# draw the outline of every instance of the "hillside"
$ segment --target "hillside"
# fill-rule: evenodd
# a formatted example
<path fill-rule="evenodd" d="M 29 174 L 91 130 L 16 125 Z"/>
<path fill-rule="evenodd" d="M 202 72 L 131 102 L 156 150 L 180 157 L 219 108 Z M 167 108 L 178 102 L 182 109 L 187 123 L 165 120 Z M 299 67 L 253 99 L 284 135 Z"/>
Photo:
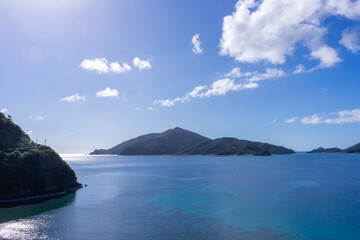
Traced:
<path fill-rule="evenodd" d="M 347 153 L 360 153 L 360 143 L 358 144 L 357 144 L 348 148 L 347 148 L 342 152 Z"/>
<path fill-rule="evenodd" d="M 56 152 L 49 147 L 37 144 L 31 141 L 29 136 L 24 133 L 22 129 L 3 114 L 0 112 L 0 200 L 16 199 L 23 198 L 30 198 L 41 195 L 63 192 L 73 188 L 77 188 L 81 186 L 78 182 L 74 171 L 69 166 Z"/>
<path fill-rule="evenodd" d="M 241 140 L 234 138 L 220 138 L 213 140 L 202 136 L 196 133 L 176 127 L 161 133 L 153 133 L 145 135 L 126 141 L 107 150 L 101 149 L 96 150 L 89 154 L 107 154 L 130 155 L 260 155 L 285 154 L 296 153 L 292 150 L 284 147 L 272 145 L 267 143 L 254 142 L 246 140 Z"/>
<path fill-rule="evenodd" d="M 339 153 L 343 151 L 342 149 L 338 148 L 326 148 L 320 147 L 316 149 L 314 149 L 308 152 L 309 153 Z"/>
<path fill-rule="evenodd" d="M 360 143 L 359 143 L 343 150 L 344 149 L 336 148 L 324 148 L 320 147 L 316 149 L 314 149 L 308 152 L 309 153 L 360 153 Z"/>

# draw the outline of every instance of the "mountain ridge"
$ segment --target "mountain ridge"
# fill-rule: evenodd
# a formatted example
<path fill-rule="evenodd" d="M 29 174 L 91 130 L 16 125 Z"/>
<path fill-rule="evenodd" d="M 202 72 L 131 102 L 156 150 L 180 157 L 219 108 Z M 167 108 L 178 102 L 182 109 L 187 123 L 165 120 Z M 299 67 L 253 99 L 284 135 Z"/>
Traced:
<path fill-rule="evenodd" d="M 360 143 L 359 143 L 345 149 L 335 148 L 337 147 L 331 148 L 326 148 L 320 147 L 316 149 L 314 149 L 306 153 L 360 153 Z"/>
<path fill-rule="evenodd" d="M 281 146 L 276 146 L 271 144 L 251 141 L 228 137 L 218 138 L 214 140 L 184 129 L 178 127 L 159 133 L 152 133 L 143 135 L 123 142 L 107 150 L 103 149 L 97 149 L 90 153 L 91 155 L 100 154 L 134 155 L 260 155 L 283 154 L 287 154 L 296 153 L 292 150 Z"/>

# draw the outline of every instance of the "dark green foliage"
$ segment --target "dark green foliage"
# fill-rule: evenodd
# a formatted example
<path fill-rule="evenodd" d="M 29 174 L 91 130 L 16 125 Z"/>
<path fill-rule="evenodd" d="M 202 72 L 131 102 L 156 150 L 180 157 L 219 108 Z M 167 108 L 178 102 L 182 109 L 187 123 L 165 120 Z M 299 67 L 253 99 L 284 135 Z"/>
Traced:
<path fill-rule="evenodd" d="M 338 153 L 343 151 L 342 149 L 338 148 L 324 148 L 320 147 L 316 149 L 311 150 L 313 151 L 307 152 L 310 153 Z"/>
<path fill-rule="evenodd" d="M 20 127 L 16 125 L 2 114 L 0 116 L 0 199 L 12 199 L 57 192 L 69 188 L 75 188 L 80 186 L 77 181 L 75 173 L 69 166 L 58 154 L 49 147 L 32 143 L 29 137 L 22 131 Z"/>
<path fill-rule="evenodd" d="M 339 148 L 325 148 L 325 149 L 321 147 L 317 149 L 315 149 L 307 153 L 360 153 L 360 143 L 350 147 L 343 150 Z"/>
<path fill-rule="evenodd" d="M 348 148 L 344 150 L 344 153 L 360 153 L 360 143 L 358 144 L 357 144 Z"/>
<path fill-rule="evenodd" d="M 6 118 L 4 114 L 0 112 L 0 150 L 6 150 L 14 148 L 27 147 L 31 146 L 31 141 L 29 136 L 23 132 L 21 128 L 18 125 L 14 124 L 10 118 Z"/>
<path fill-rule="evenodd" d="M 271 145 L 266 143 L 253 142 L 245 140 L 241 140 L 234 138 L 221 138 L 213 140 L 192 132 L 179 128 L 174 128 L 161 133 L 154 133 L 141 136 L 122 143 L 108 150 L 96 150 L 90 154 L 108 154 L 131 155 L 201 155 L 260 155 L 285 154 L 294 153 L 294 151 L 283 147 Z"/>

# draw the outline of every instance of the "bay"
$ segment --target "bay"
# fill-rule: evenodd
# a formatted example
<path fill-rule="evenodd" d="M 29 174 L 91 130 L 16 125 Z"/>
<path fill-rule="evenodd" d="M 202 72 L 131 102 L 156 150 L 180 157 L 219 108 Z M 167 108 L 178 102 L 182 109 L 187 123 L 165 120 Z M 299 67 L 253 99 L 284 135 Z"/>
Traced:
<path fill-rule="evenodd" d="M 10 208 L 0 208 L 0 239 L 126 239 L 133 240 L 156 239 L 220 239 L 268 239 L 360 239 L 360 155 L 352 154 L 312 154 L 298 153 L 293 155 L 255 156 L 114 156 L 63 155 L 63 159 L 74 169 L 81 183 L 89 185 L 74 194 L 33 205 L 27 205 Z"/>

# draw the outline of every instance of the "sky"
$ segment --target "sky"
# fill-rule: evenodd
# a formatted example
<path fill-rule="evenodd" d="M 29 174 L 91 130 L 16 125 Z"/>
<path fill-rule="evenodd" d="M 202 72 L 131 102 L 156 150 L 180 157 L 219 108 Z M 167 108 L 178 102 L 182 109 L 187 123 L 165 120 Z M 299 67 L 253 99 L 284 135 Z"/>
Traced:
<path fill-rule="evenodd" d="M 15 1 L 5 0 L 0 2 L 0 111 L 11 116 L 35 142 L 46 143 L 60 153 L 88 153 L 94 149 L 109 148 L 131 138 L 153 132 L 161 132 L 173 127 L 180 127 L 211 138 L 232 137 L 281 145 L 299 151 L 321 147 L 338 147 L 345 148 L 360 142 L 360 1 L 342 0 L 261 0 L 196 0 L 134 0 L 130 1 L 116 0 L 21 0 Z"/>

